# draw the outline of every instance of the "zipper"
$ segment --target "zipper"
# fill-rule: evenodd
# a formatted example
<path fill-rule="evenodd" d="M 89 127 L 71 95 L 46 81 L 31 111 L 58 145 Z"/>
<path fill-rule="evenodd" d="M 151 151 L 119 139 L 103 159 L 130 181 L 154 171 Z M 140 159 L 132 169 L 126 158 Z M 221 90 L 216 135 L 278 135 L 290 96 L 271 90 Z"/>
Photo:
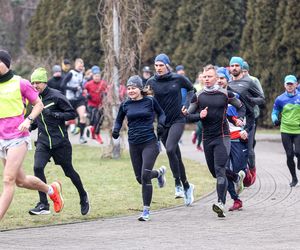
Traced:
<path fill-rule="evenodd" d="M 42 122 L 43 122 L 46 132 L 48 136 L 49 142 L 49 148 L 52 149 L 52 140 L 47 127 L 43 114 L 41 113 Z M 40 97 L 42 101 L 42 97 L 40 95 Z"/>

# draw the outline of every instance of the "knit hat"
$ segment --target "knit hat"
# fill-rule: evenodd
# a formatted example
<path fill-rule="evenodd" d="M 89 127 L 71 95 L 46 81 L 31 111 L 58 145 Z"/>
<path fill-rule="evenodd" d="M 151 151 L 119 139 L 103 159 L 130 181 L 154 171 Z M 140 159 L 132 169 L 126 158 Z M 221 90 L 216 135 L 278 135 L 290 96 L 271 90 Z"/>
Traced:
<path fill-rule="evenodd" d="M 101 70 L 99 66 L 93 65 L 95 66 L 92 66 L 91 70 L 93 74 L 100 74 Z"/>
<path fill-rule="evenodd" d="M 225 77 L 227 80 L 228 82 L 230 79 L 230 75 L 228 69 L 224 67 L 220 67 L 217 69 L 217 73 L 218 77 Z"/>
<path fill-rule="evenodd" d="M 165 54 L 160 54 L 156 56 L 155 61 L 155 62 L 159 61 L 164 63 L 166 65 L 170 65 L 171 63 L 169 57 Z"/>
<path fill-rule="evenodd" d="M 235 64 L 239 64 L 242 69 L 243 65 L 244 60 L 240 57 L 232 57 L 230 61 L 230 65 Z"/>
<path fill-rule="evenodd" d="M 131 86 L 136 87 L 142 90 L 143 88 L 143 83 L 141 77 L 137 75 L 133 75 L 135 76 L 131 76 L 128 80 L 126 86 L 127 87 Z"/>
<path fill-rule="evenodd" d="M 70 66 L 71 63 L 69 59 L 64 59 L 63 62 L 65 64 L 69 64 Z"/>
<path fill-rule="evenodd" d="M 32 83 L 36 82 L 47 83 L 47 72 L 45 68 L 40 67 L 36 69 L 35 69 L 32 74 L 31 77 L 31 81 Z"/>
<path fill-rule="evenodd" d="M 245 61 L 244 60 L 242 68 L 248 71 L 249 71 L 249 64 Z"/>
<path fill-rule="evenodd" d="M 184 70 L 184 66 L 182 65 L 177 65 L 175 69 L 176 71 L 177 72 L 181 70 Z"/>
<path fill-rule="evenodd" d="M 151 73 L 151 70 L 149 66 L 144 66 L 142 71 L 144 72 L 148 72 Z"/>
<path fill-rule="evenodd" d="M 11 61 L 11 57 L 8 52 L 4 50 L 0 50 L 0 61 L 1 61 L 5 64 L 7 68 L 10 68 Z"/>
<path fill-rule="evenodd" d="M 52 72 L 54 73 L 59 72 L 63 71 L 62 70 L 60 65 L 54 65 L 52 68 Z"/>
<path fill-rule="evenodd" d="M 284 80 L 284 82 L 285 84 L 290 83 L 297 83 L 297 78 L 293 75 L 287 75 Z"/>

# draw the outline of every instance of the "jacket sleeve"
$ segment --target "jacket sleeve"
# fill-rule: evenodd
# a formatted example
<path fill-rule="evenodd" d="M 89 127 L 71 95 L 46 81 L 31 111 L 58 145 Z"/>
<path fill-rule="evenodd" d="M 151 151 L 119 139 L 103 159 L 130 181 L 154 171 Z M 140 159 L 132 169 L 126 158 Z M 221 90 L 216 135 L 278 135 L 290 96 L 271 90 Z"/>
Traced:
<path fill-rule="evenodd" d="M 70 103 L 64 95 L 61 94 L 58 96 L 57 107 L 59 111 L 57 112 L 56 112 L 60 118 L 61 119 L 66 121 L 71 120 L 76 118 L 77 114 L 76 112 Z"/>
<path fill-rule="evenodd" d="M 114 125 L 113 131 L 119 132 L 123 124 L 124 118 L 125 120 L 126 113 L 124 111 L 124 107 L 123 109 L 124 103 L 122 103 L 119 108 L 119 109 Z"/>
<path fill-rule="evenodd" d="M 155 98 L 152 98 L 154 106 L 154 109 L 157 115 L 158 123 L 164 126 L 165 126 L 165 123 L 166 117 L 164 112 L 158 103 Z"/>

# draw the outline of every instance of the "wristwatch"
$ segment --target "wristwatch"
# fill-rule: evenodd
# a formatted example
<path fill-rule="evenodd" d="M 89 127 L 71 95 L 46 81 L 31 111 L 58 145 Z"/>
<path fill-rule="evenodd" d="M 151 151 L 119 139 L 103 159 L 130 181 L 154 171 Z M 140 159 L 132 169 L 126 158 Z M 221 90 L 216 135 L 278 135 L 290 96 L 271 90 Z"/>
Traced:
<path fill-rule="evenodd" d="M 27 115 L 27 119 L 30 120 L 31 124 L 34 120 L 33 117 L 29 115 L 28 117 Z"/>

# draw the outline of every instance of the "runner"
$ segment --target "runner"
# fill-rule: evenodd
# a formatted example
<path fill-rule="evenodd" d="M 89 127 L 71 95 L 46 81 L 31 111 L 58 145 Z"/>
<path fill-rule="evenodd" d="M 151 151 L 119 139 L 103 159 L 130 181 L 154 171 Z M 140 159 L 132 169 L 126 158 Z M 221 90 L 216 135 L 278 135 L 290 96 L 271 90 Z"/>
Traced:
<path fill-rule="evenodd" d="M 256 179 L 256 173 L 255 154 L 253 146 L 254 142 L 255 121 L 255 117 L 254 110 L 255 105 L 260 105 L 264 104 L 264 96 L 258 87 L 248 75 L 243 75 L 243 66 L 244 60 L 240 57 L 232 57 L 230 61 L 230 72 L 232 76 L 232 79 L 229 83 L 228 90 L 231 90 L 239 95 L 240 100 L 245 104 L 246 110 L 246 120 L 248 131 L 248 162 L 249 170 L 245 179 L 244 180 L 244 185 L 248 186 L 252 185 Z"/>
<path fill-rule="evenodd" d="M 64 95 L 58 91 L 47 86 L 47 71 L 43 68 L 38 68 L 31 74 L 31 83 L 38 92 L 42 101 L 45 106 L 43 112 L 38 116 L 36 120 L 31 126 L 31 130 L 38 128 L 38 136 L 36 144 L 36 149 L 34 159 L 34 172 L 36 177 L 37 177 L 46 183 L 46 179 L 44 170 L 51 157 L 52 157 L 56 165 L 61 165 L 65 175 L 71 179 L 79 194 L 80 198 L 81 214 L 84 215 L 88 214 L 90 209 L 88 195 L 84 189 L 79 175 L 73 167 L 72 162 L 72 147 L 68 137 L 65 121 L 73 119 L 76 117 L 76 112 Z M 48 201 L 45 193 L 39 191 L 39 196 L 40 200 L 34 208 L 29 211 L 29 214 L 34 215 L 48 214 L 50 213 Z"/>
<path fill-rule="evenodd" d="M 67 73 L 63 80 L 62 85 L 62 89 L 65 89 L 67 99 L 68 99 L 73 107 L 76 111 L 79 117 L 78 126 L 80 130 L 80 137 L 79 141 L 81 145 L 87 142 L 86 138 L 84 136 L 84 131 L 86 124 L 86 108 L 85 104 L 86 100 L 83 96 L 83 77 L 84 63 L 82 59 L 78 57 L 75 61 L 75 67 Z M 70 132 L 76 134 L 77 132 L 75 127 L 75 130 Z"/>
<path fill-rule="evenodd" d="M 159 54 L 155 59 L 155 68 L 156 74 L 147 81 L 146 86 L 154 93 L 154 97 L 158 102 L 166 114 L 166 125 L 163 129 L 161 137 L 161 140 L 165 147 L 169 162 L 175 181 L 175 198 L 179 198 L 183 197 L 185 205 L 188 206 L 192 204 L 194 200 L 193 191 L 194 193 L 194 185 L 189 183 L 186 176 L 185 169 L 181 156 L 180 148 L 178 144 L 184 130 L 186 120 L 184 114 L 181 112 L 189 106 L 191 98 L 194 92 L 193 84 L 185 77 L 171 72 L 170 61 L 169 57 L 164 54 Z M 186 101 L 184 107 L 182 104 L 181 88 L 185 88 L 187 91 Z"/>
<path fill-rule="evenodd" d="M 275 101 L 272 112 L 272 121 L 275 126 L 280 126 L 281 137 L 283 146 L 285 150 L 287 158 L 287 165 L 289 169 L 292 179 L 290 186 L 293 187 L 297 185 L 298 179 L 296 173 L 296 165 L 294 159 L 295 155 L 297 159 L 297 168 L 300 170 L 300 110 L 300 92 L 296 91 L 297 85 L 297 78 L 293 75 L 287 75 L 284 80 L 285 92 L 276 98 Z"/>
<path fill-rule="evenodd" d="M 207 65 L 204 69 L 203 73 L 204 89 L 198 94 L 196 102 L 192 103 L 188 111 L 190 114 L 188 115 L 190 120 L 197 121 L 201 119 L 203 126 L 203 143 L 205 156 L 209 170 L 213 177 L 217 179 L 216 187 L 218 199 L 216 203 L 212 206 L 213 211 L 217 213 L 219 217 L 225 217 L 225 208 L 227 188 L 226 167 L 229 158 L 230 148 L 230 136 L 228 124 L 226 117 L 227 107 L 228 102 L 236 107 L 239 115 L 239 118 L 244 117 L 245 109 L 241 102 L 236 98 L 233 93 L 221 88 L 217 83 L 217 75 L 215 66 L 211 65 Z M 241 126 L 243 124 L 241 120 L 237 119 L 237 125 Z M 196 111 L 200 112 L 200 116 L 197 112 Z"/>
<path fill-rule="evenodd" d="M 247 140 L 248 134 L 244 127 L 237 126 L 236 123 L 238 116 L 236 109 L 232 104 L 228 104 L 227 113 L 227 118 L 229 126 L 231 143 L 229 159 L 226 170 L 226 174 L 228 181 L 228 191 L 231 197 L 234 201 L 233 205 L 229 209 L 229 211 L 233 211 L 241 209 L 243 207 L 243 203 L 239 196 L 239 195 L 244 189 L 243 181 L 246 175 L 247 164 L 248 154 L 248 147 Z M 228 71 L 225 67 L 221 67 L 217 69 L 218 78 L 217 83 L 221 88 L 227 89 L 228 83 L 230 76 Z M 237 99 L 238 97 L 237 93 L 236 95 Z"/>
<path fill-rule="evenodd" d="M 156 113 L 158 117 L 158 133 L 160 133 L 160 128 L 164 126 L 165 122 L 165 114 L 157 102 L 153 97 L 144 96 L 142 79 L 136 75 L 129 78 L 127 82 L 127 94 L 129 99 L 123 102 L 120 107 L 114 126 L 112 135 L 114 139 L 117 139 L 125 117 L 127 117 L 128 125 L 128 135 L 129 149 L 132 165 L 135 173 L 136 179 L 142 186 L 143 207 L 143 211 L 138 220 L 143 221 L 148 221 L 150 218 L 150 208 L 153 189 L 151 180 L 154 178 L 158 178 L 158 184 L 160 188 L 164 187 L 166 180 L 165 178 L 166 168 L 163 166 L 157 170 L 152 170 L 159 152 L 157 137 L 155 137 L 153 124 Z"/>
<path fill-rule="evenodd" d="M 27 150 L 31 148 L 31 141 L 28 130 L 32 122 L 40 113 L 43 109 L 43 104 L 38 96 L 38 94 L 32 87 L 28 81 L 16 75 L 10 70 L 11 58 L 8 51 L 0 50 L 0 138 L 0 157 L 4 163 L 3 178 L 3 187 L 0 199 L 0 220 L 3 218 L 11 203 L 13 198 L 16 185 L 23 188 L 40 191 L 48 194 L 51 199 L 54 203 L 55 212 L 60 212 L 63 208 L 64 204 L 61 192 L 61 184 L 56 181 L 49 186 L 36 177 L 30 175 L 26 175 L 22 166 Z M 34 106 L 28 117 L 24 120 L 24 104 L 27 99 Z"/>

